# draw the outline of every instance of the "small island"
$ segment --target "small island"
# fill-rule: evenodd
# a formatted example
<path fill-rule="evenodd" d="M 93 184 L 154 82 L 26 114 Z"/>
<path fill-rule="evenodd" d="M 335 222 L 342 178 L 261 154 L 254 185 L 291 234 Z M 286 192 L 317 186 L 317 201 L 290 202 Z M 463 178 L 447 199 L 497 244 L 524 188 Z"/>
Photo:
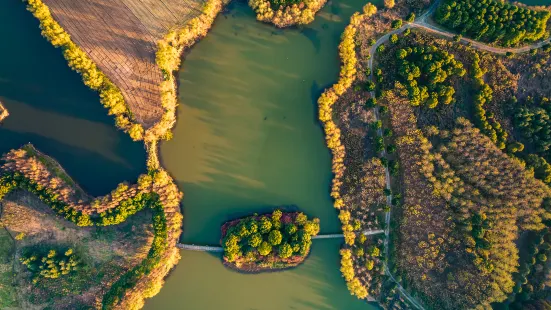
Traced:
<path fill-rule="evenodd" d="M 227 267 L 241 271 L 251 273 L 280 270 L 297 266 L 304 261 L 310 250 L 312 236 L 319 234 L 319 219 L 315 218 L 310 221 L 304 213 L 298 212 L 288 213 L 276 209 L 272 214 L 255 215 L 230 221 L 222 225 L 222 245 L 224 249 L 223 262 Z"/>

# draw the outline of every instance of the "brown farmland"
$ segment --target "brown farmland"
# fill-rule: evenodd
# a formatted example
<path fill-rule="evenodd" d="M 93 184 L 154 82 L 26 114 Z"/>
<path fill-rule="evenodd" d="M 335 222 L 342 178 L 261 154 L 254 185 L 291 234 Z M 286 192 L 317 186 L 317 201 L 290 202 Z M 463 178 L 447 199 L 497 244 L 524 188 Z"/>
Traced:
<path fill-rule="evenodd" d="M 115 85 L 119 87 L 136 121 L 142 124 L 147 129 L 160 120 L 163 113 L 159 86 L 163 78 L 162 73 L 155 62 L 155 56 L 157 41 L 161 39 L 169 30 L 183 25 L 192 18 L 199 15 L 203 0 L 90 0 L 85 1 L 63 0 L 44 0 L 45 4 L 49 6 L 53 17 L 71 36 L 73 41 L 82 48 Z"/>

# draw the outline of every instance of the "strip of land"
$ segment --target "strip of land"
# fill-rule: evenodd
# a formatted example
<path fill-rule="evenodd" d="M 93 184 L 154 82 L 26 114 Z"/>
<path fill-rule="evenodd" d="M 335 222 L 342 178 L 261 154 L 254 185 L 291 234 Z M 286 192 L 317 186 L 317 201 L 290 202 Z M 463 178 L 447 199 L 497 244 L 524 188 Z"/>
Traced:
<path fill-rule="evenodd" d="M 155 62 L 155 54 L 157 47 L 157 43 L 169 30 L 180 27 L 193 18 L 201 14 L 202 0 L 188 0 L 184 1 L 168 0 L 157 1 L 149 0 L 122 0 L 112 1 L 96 0 L 84 1 L 62 0 L 45 0 L 55 20 L 70 34 L 73 41 L 82 48 L 115 85 L 119 87 L 130 110 L 135 120 L 147 129 L 160 121 L 164 111 L 161 102 L 161 92 L 160 85 L 163 79 L 163 74 Z"/>

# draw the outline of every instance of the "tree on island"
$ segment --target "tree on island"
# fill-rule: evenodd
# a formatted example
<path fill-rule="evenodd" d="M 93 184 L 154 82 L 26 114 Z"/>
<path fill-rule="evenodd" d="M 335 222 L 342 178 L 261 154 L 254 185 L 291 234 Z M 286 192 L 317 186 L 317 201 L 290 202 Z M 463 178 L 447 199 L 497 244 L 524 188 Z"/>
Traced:
<path fill-rule="evenodd" d="M 299 261 L 307 255 L 310 249 L 312 236 L 319 234 L 319 219 L 309 220 L 305 214 L 301 213 L 284 213 L 279 210 L 275 210 L 272 214 L 260 216 L 256 215 L 227 223 L 222 242 L 224 250 L 224 260 L 238 267 L 244 263 L 251 264 L 259 264 L 263 262 L 268 265 L 273 264 L 278 261 L 289 262 L 294 262 Z"/>

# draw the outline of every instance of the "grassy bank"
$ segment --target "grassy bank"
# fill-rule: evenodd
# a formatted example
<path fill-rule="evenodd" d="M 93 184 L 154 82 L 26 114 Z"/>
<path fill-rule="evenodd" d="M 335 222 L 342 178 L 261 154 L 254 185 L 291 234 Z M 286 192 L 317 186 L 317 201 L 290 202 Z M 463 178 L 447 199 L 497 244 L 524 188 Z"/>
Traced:
<path fill-rule="evenodd" d="M 35 195 L 61 217 L 79 226 L 107 226 L 121 224 L 138 212 L 145 209 L 151 210 L 154 236 L 151 247 L 144 260 L 131 270 L 124 274 L 115 282 L 108 285 L 109 289 L 103 298 L 102 305 L 103 309 L 122 308 L 140 308 L 143 304 L 143 300 L 154 295 L 158 292 L 167 273 L 175 264 L 179 257 L 178 252 L 175 246 L 181 231 L 182 216 L 179 212 L 179 203 L 181 196 L 171 178 L 163 171 L 152 171 L 148 174 L 141 176 L 135 190 L 125 193 L 131 197 L 117 200 L 118 204 L 109 208 L 101 208 L 100 202 L 91 205 L 71 204 L 74 199 L 68 195 L 61 197 L 58 191 L 72 187 L 49 172 L 47 167 L 40 161 L 34 161 L 41 154 L 35 151 L 31 156 L 26 150 L 13 151 L 3 158 L 4 164 L 1 169 L 2 173 L 0 180 L 0 199 L 14 190 L 23 189 Z M 15 158 L 10 155 L 23 152 L 27 155 Z M 24 168 L 30 165 L 37 168 L 29 170 Z M 126 196 L 121 191 L 118 196 Z M 56 180 L 53 187 L 51 181 Z M 114 199 L 106 199 L 111 203 Z M 42 172 L 43 175 L 36 174 Z"/>

